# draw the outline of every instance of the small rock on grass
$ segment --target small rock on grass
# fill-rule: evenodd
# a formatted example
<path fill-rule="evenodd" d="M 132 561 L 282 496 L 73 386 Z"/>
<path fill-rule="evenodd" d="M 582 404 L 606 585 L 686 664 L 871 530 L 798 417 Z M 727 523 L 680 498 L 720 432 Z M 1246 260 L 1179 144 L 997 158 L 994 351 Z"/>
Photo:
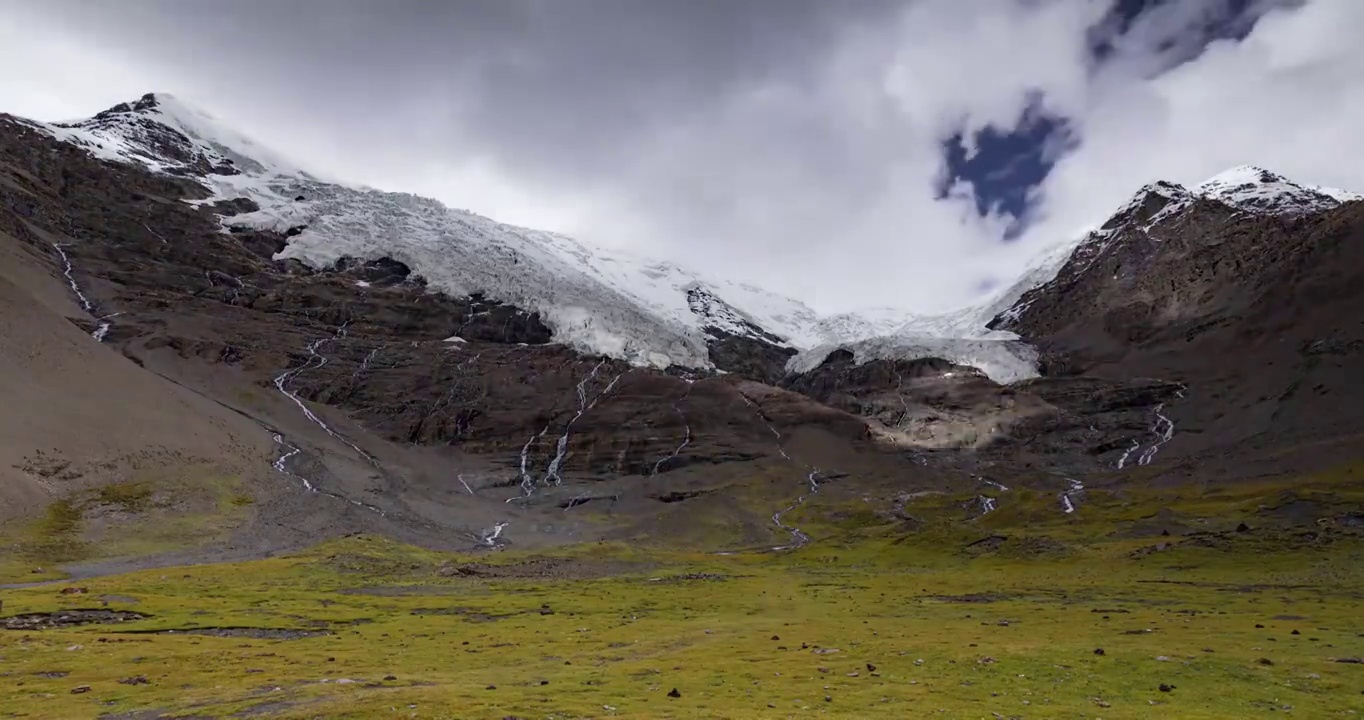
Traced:
<path fill-rule="evenodd" d="M 677 688 L 673 688 L 666 694 L 670 698 L 681 698 L 681 693 Z"/>

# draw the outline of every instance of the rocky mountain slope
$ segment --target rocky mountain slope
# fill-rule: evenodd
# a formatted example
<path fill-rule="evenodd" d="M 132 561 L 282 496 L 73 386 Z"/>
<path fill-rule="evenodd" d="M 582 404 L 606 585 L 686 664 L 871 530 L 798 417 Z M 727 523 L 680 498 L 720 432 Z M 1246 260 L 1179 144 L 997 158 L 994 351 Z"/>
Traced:
<path fill-rule="evenodd" d="M 1129 482 L 1221 480 L 1284 472 L 1353 455 L 1361 423 L 1349 378 L 1359 370 L 1355 279 L 1364 205 L 1348 194 L 1300 186 L 1265 171 L 1239 169 L 1192 190 L 1168 184 L 1149 186 L 1095 232 L 1053 254 L 997 299 L 947 316 L 920 319 L 883 312 L 827 318 L 763 290 L 591 248 L 565 237 L 507 226 L 424 199 L 322 181 L 166 96 L 150 95 L 78 123 L 54 126 L 0 115 L 0 228 L 7 253 L 27 259 L 8 274 L 66 297 L 63 313 L 78 327 L 59 331 L 142 381 L 190 393 L 239 430 L 251 453 L 233 457 L 265 473 L 244 486 L 263 503 L 238 547 L 275 547 L 309 534 L 371 529 L 423 544 L 463 547 L 613 538 L 767 547 L 809 542 L 787 513 L 812 498 L 894 514 L 914 492 L 980 492 L 962 511 L 964 520 L 995 510 L 1010 486 L 1054 493 L 1056 513 L 1071 513 L 1084 503 L 1080 488 Z M 19 462 L 20 483 L 35 506 L 80 490 L 60 482 L 41 483 Z M 11 433 L 3 442 L 7 455 L 27 458 L 45 447 L 43 437 Z M 108 418 L 48 418 L 80 428 L 72 437 L 97 436 Z M 133 400 L 94 389 L 84 393 L 92 407 L 118 407 Z M 56 449 L 94 461 L 95 453 L 53 435 Z M 119 480 L 113 471 L 81 480 L 94 486 Z"/>
<path fill-rule="evenodd" d="M 139 369 L 92 339 L 90 331 L 66 322 L 64 316 L 82 314 L 69 288 L 51 278 L 51 247 L 21 245 L 5 234 L 0 242 L 0 379 L 0 431 L 7 440 L 0 447 L 0 521 L 42 509 L 60 488 L 68 492 L 136 478 L 145 473 L 175 468 L 238 478 L 243 483 L 259 482 L 270 474 L 271 443 L 250 420 L 226 411 L 198 395 Z"/>
<path fill-rule="evenodd" d="M 323 270 L 277 256 L 291 236 L 285 231 L 221 228 L 248 207 L 243 202 L 213 202 L 201 179 L 103 159 L 28 122 L 5 119 L 0 145 L 4 171 L 0 225 L 19 251 L 46 259 L 47 283 L 63 287 L 66 269 L 87 306 L 71 312 L 91 343 L 102 343 L 124 355 L 126 370 L 150 372 L 202 393 L 223 408 L 257 421 L 257 441 L 274 442 L 276 478 L 305 493 L 294 505 L 311 502 L 318 514 L 343 513 L 335 527 L 384 526 L 387 532 L 464 545 L 578 533 L 578 515 L 554 514 L 609 498 L 612 504 L 676 512 L 682 499 L 700 499 L 782 455 L 773 425 L 802 426 L 839 439 L 833 445 L 850 448 L 864 442 L 866 429 L 859 419 L 741 377 L 660 372 L 555 344 L 539 315 L 475 293 L 458 298 L 432 289 L 403 263 L 386 257 L 365 261 L 348 257 Z M 769 526 L 766 508 L 744 522 Z M 73 489 L 57 484 L 48 497 L 59 497 Z M 796 470 L 793 483 L 803 487 L 805 472 Z M 726 466 L 703 474 L 693 467 Z"/>
<path fill-rule="evenodd" d="M 1273 448 L 1277 457 L 1253 471 L 1268 474 L 1292 467 L 1314 466 L 1356 456 L 1363 386 L 1356 380 L 1364 346 L 1358 272 L 1364 265 L 1364 202 L 1354 194 L 1299 185 L 1261 168 L 1236 168 L 1192 190 L 1168 183 L 1150 185 L 1075 249 L 1053 280 L 1024 294 L 1018 304 L 992 321 L 992 327 L 1017 333 L 1041 351 L 1047 376 L 1161 377 L 1182 385 L 1177 411 L 1188 434 L 1179 445 L 1199 454 L 1198 472 L 1209 475 L 1224 465 L 1228 474 L 1243 475 L 1243 463 L 1231 459 Z"/>

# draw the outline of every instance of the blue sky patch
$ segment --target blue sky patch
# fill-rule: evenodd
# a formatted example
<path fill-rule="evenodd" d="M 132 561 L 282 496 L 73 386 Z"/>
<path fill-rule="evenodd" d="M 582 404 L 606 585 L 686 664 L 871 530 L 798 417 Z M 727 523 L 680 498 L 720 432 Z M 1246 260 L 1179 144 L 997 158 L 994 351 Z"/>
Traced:
<path fill-rule="evenodd" d="M 1028 105 L 1013 127 L 1004 128 L 988 125 L 980 128 L 959 130 L 942 142 L 944 170 L 938 189 L 938 199 L 946 199 L 969 182 L 971 190 L 970 197 L 977 212 L 983 217 L 993 214 L 1007 219 L 1009 223 L 1004 240 L 1014 239 L 1026 229 L 1037 201 L 1036 190 L 1065 152 L 1075 147 L 1078 139 L 1069 120 L 1046 111 L 1040 96 Z"/>

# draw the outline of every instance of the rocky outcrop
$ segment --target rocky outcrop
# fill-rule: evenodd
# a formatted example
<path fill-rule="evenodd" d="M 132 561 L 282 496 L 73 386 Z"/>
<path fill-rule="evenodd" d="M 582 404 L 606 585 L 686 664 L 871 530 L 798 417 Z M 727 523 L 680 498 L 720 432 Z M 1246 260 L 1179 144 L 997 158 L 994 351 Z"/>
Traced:
<path fill-rule="evenodd" d="M 874 360 L 858 365 L 849 350 L 835 351 L 815 370 L 785 379 L 782 384 L 830 406 L 869 420 L 878 436 L 900 446 L 922 450 L 969 450 L 985 461 L 1063 469 L 1067 473 L 1090 473 L 1111 469 L 1136 438 L 1145 441 L 1153 422 L 1153 409 L 1176 398 L 1183 386 L 1160 381 L 1119 381 L 1091 378 L 1042 378 L 1001 386 L 977 370 L 933 357 L 909 361 Z"/>
<path fill-rule="evenodd" d="M 839 349 L 833 352 L 814 370 L 787 378 L 782 384 L 830 406 L 869 419 L 886 441 L 903 447 L 942 449 L 982 447 L 1005 435 L 1017 414 L 1029 412 L 1019 406 L 1012 392 L 988 379 L 976 369 L 952 364 L 939 358 L 925 358 L 913 360 L 873 360 L 858 365 L 851 351 Z"/>
<path fill-rule="evenodd" d="M 797 352 L 780 338 L 768 332 L 705 287 L 693 286 L 687 290 L 686 297 L 690 311 L 702 320 L 711 362 L 718 370 L 766 383 L 774 383 L 785 375 L 785 363 Z"/>
<path fill-rule="evenodd" d="M 709 354 L 712 362 L 718 370 L 761 382 L 774 384 L 786 375 L 786 362 L 797 353 L 794 349 L 749 336 L 738 335 L 716 327 L 707 327 Z"/>

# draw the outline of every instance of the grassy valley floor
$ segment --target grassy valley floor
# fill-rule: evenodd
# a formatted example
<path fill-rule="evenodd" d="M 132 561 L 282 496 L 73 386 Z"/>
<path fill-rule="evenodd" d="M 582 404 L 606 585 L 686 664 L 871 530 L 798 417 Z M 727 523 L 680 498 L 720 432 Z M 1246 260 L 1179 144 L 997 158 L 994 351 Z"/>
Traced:
<path fill-rule="evenodd" d="M 580 546 L 552 557 L 507 551 L 462 557 L 431 553 L 374 538 L 346 538 L 302 554 L 247 563 L 193 566 L 5 590 L 0 633 L 0 716 L 36 718 L 270 717 L 279 718 L 784 718 L 788 717 L 1101 718 L 1358 717 L 1364 706 L 1364 541 L 1352 533 L 1321 533 L 1307 545 L 1253 531 L 1223 536 L 1227 542 L 1179 544 L 1152 553 L 1149 541 L 1115 540 L 1025 557 L 998 550 L 974 556 L 949 545 L 869 537 L 847 544 L 824 542 L 790 553 L 673 553 L 610 545 Z"/>

